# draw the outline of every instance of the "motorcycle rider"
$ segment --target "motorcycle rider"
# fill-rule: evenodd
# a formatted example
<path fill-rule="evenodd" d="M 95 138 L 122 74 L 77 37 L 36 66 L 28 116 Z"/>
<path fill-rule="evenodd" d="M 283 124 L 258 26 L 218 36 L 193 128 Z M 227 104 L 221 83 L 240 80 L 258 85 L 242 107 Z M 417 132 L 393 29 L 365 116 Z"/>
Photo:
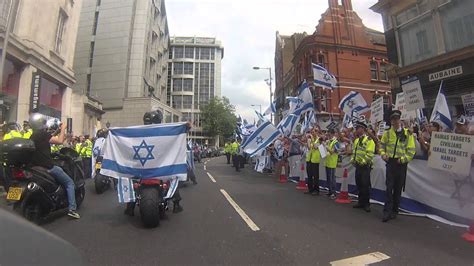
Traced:
<path fill-rule="evenodd" d="M 155 124 L 159 124 L 162 123 L 163 116 L 161 112 L 162 111 L 157 110 L 155 111 L 151 111 L 144 114 L 143 120 L 145 125 Z M 173 200 L 173 213 L 178 213 L 182 211 L 184 210 L 180 204 L 181 199 L 182 199 L 179 193 L 179 188 L 176 188 L 176 190 L 172 198 Z M 134 211 L 136 204 L 136 202 L 128 202 L 124 214 L 131 216 L 134 216 Z"/>
<path fill-rule="evenodd" d="M 97 138 L 94 143 L 92 151 L 91 164 L 91 178 L 92 178 L 96 175 L 96 171 L 95 166 L 97 158 L 104 155 L 103 148 L 105 141 L 106 138 L 108 134 L 108 129 L 104 128 L 98 130 L 96 136 L 97 134 Z"/>
<path fill-rule="evenodd" d="M 46 168 L 48 173 L 52 175 L 58 183 L 65 187 L 67 193 L 68 203 L 68 216 L 79 220 L 80 216 L 76 210 L 75 187 L 74 181 L 65 173 L 63 169 L 53 164 L 50 145 L 55 144 L 62 145 L 65 139 L 66 124 L 61 123 L 59 134 L 54 136 L 49 132 L 46 118 L 43 114 L 36 113 L 31 114 L 29 122 L 33 130 L 33 133 L 30 138 L 34 143 L 36 148 L 31 161 L 32 165 L 39 166 Z"/>

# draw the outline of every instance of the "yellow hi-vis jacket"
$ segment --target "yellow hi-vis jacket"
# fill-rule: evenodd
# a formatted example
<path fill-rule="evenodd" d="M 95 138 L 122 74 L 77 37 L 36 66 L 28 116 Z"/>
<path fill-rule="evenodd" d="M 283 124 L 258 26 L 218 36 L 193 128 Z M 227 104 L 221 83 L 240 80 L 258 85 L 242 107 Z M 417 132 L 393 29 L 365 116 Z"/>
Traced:
<path fill-rule="evenodd" d="M 320 163 L 321 159 L 321 155 L 319 150 L 318 147 L 320 143 L 319 140 L 319 138 L 316 138 L 316 140 L 312 141 L 309 142 L 310 146 L 310 148 L 307 154 L 306 158 L 306 162 L 316 163 Z"/>
<path fill-rule="evenodd" d="M 238 154 L 239 150 L 239 146 L 240 146 L 238 142 L 233 142 L 231 145 L 231 154 L 234 155 Z"/>
<path fill-rule="evenodd" d="M 33 134 L 33 130 L 31 129 L 30 129 L 25 132 L 23 132 L 23 138 L 26 139 L 30 139 L 31 135 Z"/>
<path fill-rule="evenodd" d="M 336 150 L 336 145 L 338 142 L 339 141 L 335 138 L 334 138 L 329 141 L 328 150 L 328 154 L 326 158 L 325 165 L 328 168 L 336 168 L 337 166 L 338 158 L 338 154 Z"/>
<path fill-rule="evenodd" d="M 16 130 L 11 130 L 10 132 L 4 135 L 3 140 L 6 140 L 16 138 L 23 138 L 23 134 L 20 132 Z"/>
<path fill-rule="evenodd" d="M 353 154 L 351 160 L 351 162 L 355 163 L 358 165 L 372 165 L 375 149 L 375 143 L 372 139 L 365 135 L 354 140 L 354 149 Z"/>
<path fill-rule="evenodd" d="M 382 137 L 380 144 L 380 152 L 381 156 L 386 155 L 390 158 L 394 158 L 399 159 L 401 163 L 406 163 L 410 162 L 413 158 L 416 152 L 415 141 L 414 135 L 409 132 L 408 129 L 402 129 L 402 138 L 398 138 L 397 134 L 393 128 L 388 129 L 390 130 L 385 131 Z"/>
<path fill-rule="evenodd" d="M 86 139 L 84 143 L 87 144 L 83 147 L 82 148 L 80 153 L 81 157 L 86 158 L 91 158 L 92 156 L 92 152 L 93 144 L 91 140 L 87 139 Z"/>
<path fill-rule="evenodd" d="M 226 143 L 224 149 L 224 151 L 227 155 L 227 153 L 231 153 L 231 150 L 232 148 L 230 143 Z"/>

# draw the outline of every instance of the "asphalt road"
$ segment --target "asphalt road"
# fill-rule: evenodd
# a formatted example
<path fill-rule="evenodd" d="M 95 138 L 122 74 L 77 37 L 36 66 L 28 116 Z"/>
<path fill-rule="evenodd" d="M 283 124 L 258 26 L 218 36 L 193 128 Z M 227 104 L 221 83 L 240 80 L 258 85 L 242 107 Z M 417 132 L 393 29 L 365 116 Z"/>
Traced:
<path fill-rule="evenodd" d="M 188 185 L 181 189 L 184 211 L 177 214 L 170 213 L 157 229 L 142 228 L 137 207 L 135 218 L 123 215 L 124 206 L 119 204 L 116 193 L 110 190 L 101 195 L 94 194 L 93 183 L 89 182 L 86 198 L 80 210 L 81 219 L 77 220 L 61 217 L 42 227 L 65 239 L 78 248 L 82 254 L 85 262 L 91 265 L 205 265 L 329 265 L 330 262 L 374 252 L 385 253 L 389 258 L 374 265 L 474 265 L 474 245 L 464 241 L 460 236 L 465 230 L 445 225 L 425 218 L 402 216 L 388 223 L 381 223 L 382 210 L 381 206 L 373 206 L 371 213 L 353 209 L 350 205 L 338 204 L 324 196 L 308 196 L 297 190 L 293 183 L 279 184 L 274 177 L 267 174 L 259 174 L 247 167 L 238 173 L 225 163 L 225 157 L 211 159 L 204 168 L 204 164 L 196 164 L 198 185 Z M 225 191 L 239 206 L 260 230 L 253 231 L 226 199 L 221 190 Z M 211 174 L 216 183 L 206 173 Z"/>

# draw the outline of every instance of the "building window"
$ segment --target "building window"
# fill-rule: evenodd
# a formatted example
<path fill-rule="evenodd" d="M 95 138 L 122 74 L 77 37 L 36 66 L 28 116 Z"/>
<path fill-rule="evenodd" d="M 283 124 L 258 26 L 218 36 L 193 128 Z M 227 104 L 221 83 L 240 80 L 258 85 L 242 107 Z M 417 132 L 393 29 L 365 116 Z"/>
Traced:
<path fill-rule="evenodd" d="M 418 56 L 422 57 L 425 55 L 430 53 L 430 49 L 429 48 L 427 34 L 426 30 L 423 30 L 416 33 L 416 36 L 418 48 Z"/>
<path fill-rule="evenodd" d="M 193 75 L 193 63 L 184 63 L 184 69 L 183 74 Z"/>
<path fill-rule="evenodd" d="M 67 19 L 67 16 L 63 10 L 60 10 L 59 12 L 57 28 L 55 42 L 54 51 L 58 53 L 61 53 L 63 39 L 64 37 Z"/>
<path fill-rule="evenodd" d="M 184 79 L 182 85 L 183 83 L 182 87 L 183 85 L 183 91 L 187 91 L 189 92 L 193 91 L 193 80 L 191 79 Z"/>
<path fill-rule="evenodd" d="M 90 47 L 89 67 L 92 67 L 93 63 L 94 55 L 95 43 L 93 42 L 91 42 Z"/>
<path fill-rule="evenodd" d="M 183 96 L 183 104 L 182 108 L 185 109 L 191 109 L 192 107 L 192 96 Z"/>
<path fill-rule="evenodd" d="M 189 58 L 193 59 L 194 57 L 194 47 L 185 47 L 185 56 L 183 57 L 188 58 Z"/>
<path fill-rule="evenodd" d="M 371 79 L 374 80 L 378 80 L 378 65 L 376 61 L 371 61 L 370 63 Z"/>
<path fill-rule="evenodd" d="M 99 6 L 101 5 L 101 0 L 97 0 L 96 5 Z"/>
<path fill-rule="evenodd" d="M 93 27 L 93 35 L 96 35 L 97 29 L 98 20 L 99 12 L 95 12 L 95 15 Z"/>
<path fill-rule="evenodd" d="M 183 74 L 183 63 L 181 63 L 177 62 L 179 63 L 174 63 L 173 68 L 173 74 L 176 75 Z"/>
<path fill-rule="evenodd" d="M 181 92 L 183 87 L 183 80 L 181 79 L 174 79 L 173 82 L 173 91 L 176 92 Z"/>
<path fill-rule="evenodd" d="M 91 74 L 87 74 L 87 85 L 86 90 L 87 88 L 86 95 L 89 96 L 90 96 L 91 90 Z"/>
<path fill-rule="evenodd" d="M 440 10 L 440 16 L 442 20 L 442 24 L 446 46 L 446 51 L 453 51 L 474 44 L 474 1 L 453 1 Z"/>
<path fill-rule="evenodd" d="M 209 60 L 210 58 L 210 48 L 201 48 L 200 51 L 200 59 L 203 60 Z"/>
<path fill-rule="evenodd" d="M 174 57 L 175 59 L 179 59 L 184 58 L 184 47 L 175 47 L 174 50 Z"/>
<path fill-rule="evenodd" d="M 173 102 L 172 107 L 177 109 L 181 109 L 182 103 L 182 96 L 173 96 Z"/>
<path fill-rule="evenodd" d="M 326 68 L 325 63 L 325 56 L 323 54 L 319 54 L 317 57 L 317 63 L 321 66 L 325 68 Z"/>
<path fill-rule="evenodd" d="M 211 60 L 215 60 L 215 49 L 213 48 L 211 48 L 210 52 Z"/>
<path fill-rule="evenodd" d="M 385 63 L 381 63 L 380 66 L 380 80 L 384 81 L 388 81 L 387 68 L 386 70 L 387 64 Z"/>

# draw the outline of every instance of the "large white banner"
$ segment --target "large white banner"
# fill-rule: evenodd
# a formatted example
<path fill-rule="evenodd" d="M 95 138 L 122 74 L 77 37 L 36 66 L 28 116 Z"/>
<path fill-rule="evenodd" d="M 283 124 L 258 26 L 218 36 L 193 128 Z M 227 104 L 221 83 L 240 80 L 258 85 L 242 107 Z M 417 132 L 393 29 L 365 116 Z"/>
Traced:
<path fill-rule="evenodd" d="M 430 154 L 428 162 L 428 166 L 432 168 L 447 171 L 466 176 L 469 175 L 471 167 L 471 157 L 474 145 L 474 136 L 440 132 L 434 132 L 432 135 L 430 147 Z"/>
<path fill-rule="evenodd" d="M 468 116 L 474 116 L 474 93 L 469 94 L 463 95 L 462 94 L 462 99 L 464 107 L 465 113 Z"/>
<path fill-rule="evenodd" d="M 403 81 L 402 84 L 402 91 L 403 89 L 405 99 L 406 107 L 405 109 L 408 111 L 413 111 L 419 109 L 421 109 L 425 107 L 422 91 L 421 86 L 419 81 L 416 77 Z"/>
<path fill-rule="evenodd" d="M 405 96 L 403 92 L 396 94 L 396 98 L 395 109 L 400 111 L 402 112 L 401 119 L 402 120 L 415 120 L 416 118 L 416 111 L 408 111 L 406 108 L 406 103 Z"/>
<path fill-rule="evenodd" d="M 383 119 L 383 97 L 379 97 L 374 101 L 372 102 L 371 107 L 371 116 L 370 118 L 371 124 L 375 126 L 376 123 L 382 121 Z"/>

